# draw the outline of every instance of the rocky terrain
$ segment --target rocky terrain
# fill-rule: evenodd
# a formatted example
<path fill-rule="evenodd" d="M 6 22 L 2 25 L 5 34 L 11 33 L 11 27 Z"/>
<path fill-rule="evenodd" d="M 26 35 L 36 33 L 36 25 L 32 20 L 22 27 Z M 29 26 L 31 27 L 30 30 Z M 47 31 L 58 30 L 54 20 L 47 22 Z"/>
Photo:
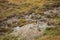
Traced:
<path fill-rule="evenodd" d="M 55 39 L 58 40 L 59 40 L 60 36 L 60 1 L 58 0 L 49 0 L 51 1 L 47 0 L 35 0 L 37 1 L 33 0 L 29 1 L 31 0 L 21 0 L 23 1 L 19 0 L 21 1 L 17 0 L 0 0 L 0 40 L 50 40 L 50 38 L 50 36 L 52 40 L 55 40 L 54 38 L 57 36 L 59 36 L 57 38 L 59 39 Z M 56 36 L 53 38 L 51 37 Z M 48 38 L 49 36 L 49 39 L 46 38 Z"/>

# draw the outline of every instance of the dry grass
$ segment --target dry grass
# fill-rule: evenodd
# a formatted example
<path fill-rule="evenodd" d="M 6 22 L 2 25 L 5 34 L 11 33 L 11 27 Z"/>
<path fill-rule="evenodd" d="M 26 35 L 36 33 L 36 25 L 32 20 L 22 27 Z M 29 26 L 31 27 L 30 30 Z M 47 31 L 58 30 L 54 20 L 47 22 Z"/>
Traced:
<path fill-rule="evenodd" d="M 0 19 L 1 20 L 1 19 L 6 19 L 7 16 L 10 16 L 16 14 L 16 15 L 19 15 L 19 13 L 23 13 L 24 14 L 24 13 L 29 13 L 32 9 L 33 11 L 35 10 L 35 12 L 39 13 L 42 8 L 46 7 L 44 6 L 45 4 L 49 4 L 50 5 L 51 2 L 53 4 L 53 3 L 59 3 L 60 1 L 56 2 L 55 0 L 53 1 L 53 0 L 8 0 L 9 1 L 9 3 L 1 3 L 0 7 L 7 8 L 7 7 L 10 7 L 8 9 L 5 10 L 1 8 L 2 11 L 0 12 L 0 18 L 2 18 Z M 11 5 L 8 5 L 9 3 L 13 3 Z M 40 7 L 36 10 L 36 7 Z M 18 6 L 15 6 L 15 5 L 18 5 Z M 2 4 L 3 6 L 1 6 Z M 39 11 L 38 9 L 40 9 Z M 33 10 L 33 9 L 35 9 Z M 12 5 L 13 4 L 13 5 Z"/>
<path fill-rule="evenodd" d="M 60 36 L 59 36 L 47 35 L 49 36 L 45 36 L 38 39 L 36 40 L 60 40 Z"/>

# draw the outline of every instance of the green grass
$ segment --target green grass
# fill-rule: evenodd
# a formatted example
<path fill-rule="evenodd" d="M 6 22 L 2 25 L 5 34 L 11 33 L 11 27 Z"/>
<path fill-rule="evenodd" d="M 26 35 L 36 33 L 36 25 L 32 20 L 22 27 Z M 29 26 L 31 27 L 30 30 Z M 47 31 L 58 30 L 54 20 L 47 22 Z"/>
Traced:
<path fill-rule="evenodd" d="M 60 35 L 60 25 L 59 27 L 51 28 L 47 28 L 45 32 L 45 35 Z"/>
<path fill-rule="evenodd" d="M 59 27 L 51 28 L 46 28 L 44 35 L 42 37 L 38 37 L 34 39 L 37 40 L 60 40 L 60 25 Z"/>

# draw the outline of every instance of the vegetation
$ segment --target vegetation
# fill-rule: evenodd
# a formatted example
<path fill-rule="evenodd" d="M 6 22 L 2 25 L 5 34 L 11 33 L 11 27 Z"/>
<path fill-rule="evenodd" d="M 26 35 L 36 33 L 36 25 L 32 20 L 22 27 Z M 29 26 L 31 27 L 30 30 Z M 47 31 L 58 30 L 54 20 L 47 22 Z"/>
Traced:
<path fill-rule="evenodd" d="M 42 37 L 36 40 L 60 40 L 60 36 L 58 36 L 48 35 L 43 37 Z"/>
<path fill-rule="evenodd" d="M 4 32 L 6 34 L 2 36 L 0 36 L 0 40 L 19 40 L 18 37 L 13 36 L 11 35 L 7 35 L 14 30 L 11 29 L 17 26 L 21 26 L 20 27 L 26 24 L 28 24 L 25 18 L 24 19 L 25 15 L 29 15 L 33 13 L 36 13 L 34 14 L 38 15 L 46 17 L 47 16 L 43 14 L 41 15 L 41 11 L 42 12 L 55 8 L 60 7 L 60 0 L 5 0 L 7 1 L 1 0 L 0 3 L 0 32 Z M 60 17 L 59 16 L 55 16 L 52 18 L 50 19 L 54 19 L 50 22 L 51 24 L 57 26 L 54 28 L 46 28 L 44 35 L 41 37 L 37 37 L 36 40 L 60 40 Z M 17 17 L 16 19 L 18 20 L 19 19 L 19 21 L 14 21 L 11 23 L 6 22 L 10 19 L 12 20 L 12 18 L 14 18 Z M 34 21 L 29 21 L 29 23 L 32 23 L 36 21 Z M 39 31 L 41 30 L 39 29 L 38 29 Z M 36 18 L 35 15 L 34 17 Z M 20 39 L 23 40 L 25 39 Z M 56 13 L 55 15 L 57 15 Z M 2 23 L 2 27 L 1 25 Z M 48 14 L 48 16 L 49 16 L 49 15 Z M 18 18 L 18 17 L 19 17 L 20 18 Z M 33 17 L 32 16 L 32 18 L 33 18 Z M 7 27 L 7 28 L 6 29 L 6 27 Z"/>

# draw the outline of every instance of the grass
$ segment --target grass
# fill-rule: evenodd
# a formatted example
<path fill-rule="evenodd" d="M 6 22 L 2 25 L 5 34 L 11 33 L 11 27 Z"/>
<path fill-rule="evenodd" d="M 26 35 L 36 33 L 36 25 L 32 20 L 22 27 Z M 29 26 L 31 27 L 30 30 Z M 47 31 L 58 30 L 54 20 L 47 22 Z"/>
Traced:
<path fill-rule="evenodd" d="M 59 27 L 51 28 L 47 28 L 45 32 L 45 35 L 60 35 L 60 25 Z"/>
<path fill-rule="evenodd" d="M 60 3 L 60 0 L 55 0 L 53 1 L 53 0 L 23 0 L 22 1 L 21 0 L 19 1 L 19 0 L 8 0 L 9 1 L 9 3 L 2 3 L 0 4 L 0 7 L 3 7 L 3 8 L 0 8 L 0 9 L 2 9 L 0 10 L 1 11 L 0 13 L 0 20 L 4 20 L 4 19 L 7 19 L 7 17 L 12 15 L 24 15 L 24 14 L 29 14 L 32 10 L 34 13 L 36 13 L 36 14 L 40 14 L 40 12 L 43 9 L 48 7 L 52 7 L 54 5 L 58 3 Z M 45 30 L 45 33 L 44 36 L 40 38 L 40 37 L 37 38 L 37 40 L 60 40 L 60 26 L 54 28 L 48 28 Z M 2 36 L 2 37 L 0 37 L 0 40 L 18 40 L 17 37 L 14 37 L 14 36 Z M 12 25 L 13 26 L 13 25 L 17 25 L 18 24 L 19 27 L 20 25 L 25 25 L 26 24 L 26 20 L 25 19 L 21 19 L 17 24 L 15 24 L 15 22 L 13 23 L 13 25 Z M 52 21 L 53 23 L 60 23 L 60 17 L 56 17 L 53 19 L 53 21 Z M 10 33 L 10 29 L 8 29 L 8 33 Z M 7 8 L 5 11 L 3 8 Z M 11 27 L 11 24 L 9 25 Z M 7 8 L 8 6 L 9 8 Z M 10 3 L 10 4 L 9 4 Z M 3 5 L 4 4 L 4 5 Z M 3 5 L 3 6 L 2 5 Z M 1 10 L 2 10 L 2 11 Z M 8 35 L 8 34 L 7 34 Z"/>
<path fill-rule="evenodd" d="M 59 23 L 60 23 L 60 17 L 55 17 L 53 18 L 53 21 L 52 21 L 53 23 L 57 24 L 56 27 L 53 28 L 46 28 L 44 35 L 42 37 L 38 37 L 36 40 L 60 40 L 60 26 Z M 58 25 L 58 26 L 57 26 Z"/>
<path fill-rule="evenodd" d="M 0 20 L 6 19 L 7 16 L 10 16 L 16 14 L 16 15 L 19 15 L 20 13 L 25 12 L 23 13 L 24 14 L 24 13 L 29 13 L 30 10 L 32 10 L 35 7 L 37 6 L 39 7 L 39 9 L 41 9 L 44 8 L 44 5 L 46 5 L 48 3 L 48 5 L 50 5 L 51 6 L 50 3 L 53 3 L 54 4 L 54 3 L 57 3 L 55 0 L 53 1 L 53 0 L 22 0 L 22 2 L 20 2 L 21 0 L 19 1 L 19 0 L 9 0 L 10 3 L 13 3 L 9 5 L 9 3 L 3 3 L 0 5 L 0 7 L 4 7 L 4 8 L 10 7 L 8 9 L 2 11 L 0 14 L 0 17 L 1 19 Z M 37 9 L 36 10 L 34 9 L 35 10 L 35 13 L 39 13 L 41 11 Z M 3 4 L 5 4 L 5 6 Z M 1 6 L 2 4 L 3 6 Z M 16 4 L 16 3 L 18 3 Z M 17 5 L 17 4 L 19 4 Z M 59 3 L 59 2 L 58 2 Z M 2 9 L 1 9 L 2 10 Z"/>
<path fill-rule="evenodd" d="M 36 40 L 60 40 L 60 25 L 59 27 L 51 28 L 46 28 L 44 35 L 41 37 L 37 37 Z"/>
<path fill-rule="evenodd" d="M 58 16 L 54 17 L 52 21 L 50 22 L 52 23 L 56 26 L 60 26 L 60 17 L 56 17 Z"/>
<path fill-rule="evenodd" d="M 2 36 L 0 39 L 1 40 L 18 40 L 18 37 L 17 37 L 10 35 L 4 35 L 6 36 Z"/>
<path fill-rule="evenodd" d="M 36 40 L 60 40 L 60 36 L 58 36 L 48 35 L 43 37 L 42 37 Z"/>

